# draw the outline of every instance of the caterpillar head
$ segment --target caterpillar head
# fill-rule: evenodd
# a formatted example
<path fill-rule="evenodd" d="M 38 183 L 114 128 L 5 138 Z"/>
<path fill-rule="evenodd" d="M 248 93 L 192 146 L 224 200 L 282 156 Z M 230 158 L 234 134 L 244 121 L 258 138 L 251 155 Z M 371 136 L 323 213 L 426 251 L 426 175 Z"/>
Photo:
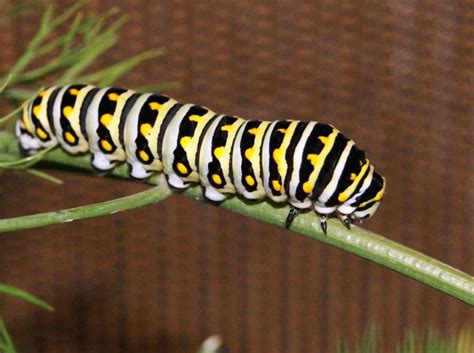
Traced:
<path fill-rule="evenodd" d="M 358 220 L 368 219 L 374 215 L 381 203 L 385 190 L 386 185 L 385 180 L 382 176 L 375 172 L 374 171 L 371 181 L 369 185 L 365 190 L 358 198 L 355 208 L 354 212 L 352 213 L 351 217 Z"/>

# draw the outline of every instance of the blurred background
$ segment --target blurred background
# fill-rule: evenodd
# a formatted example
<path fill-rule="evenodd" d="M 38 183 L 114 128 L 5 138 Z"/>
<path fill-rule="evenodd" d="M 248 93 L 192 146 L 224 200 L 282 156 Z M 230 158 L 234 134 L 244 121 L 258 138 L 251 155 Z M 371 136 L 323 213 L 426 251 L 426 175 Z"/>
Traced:
<path fill-rule="evenodd" d="M 203 104 L 216 111 L 248 118 L 314 120 L 334 124 L 362 148 L 388 183 L 386 198 L 375 217 L 363 226 L 472 274 L 474 266 L 474 90 L 474 8 L 470 2 L 418 1 L 275 1 L 108 1 L 90 0 L 86 8 L 101 11 L 116 7 L 129 17 L 119 45 L 98 66 L 143 50 L 167 46 L 167 55 L 137 68 L 118 84 L 129 88 L 178 79 L 181 87 L 164 92 L 182 101 Z M 52 314 L 10 298 L 0 297 L 0 309 L 21 352 L 191 352 L 210 334 L 220 333 L 231 352 L 334 352 L 338 338 L 355 340 L 371 320 L 382 329 L 385 347 L 392 347 L 408 327 L 420 332 L 432 326 L 446 333 L 474 324 L 474 309 L 426 286 L 370 262 L 297 234 L 177 195 L 155 205 L 107 217 L 2 235 L 0 249 L 0 281 L 32 292 L 56 307 Z M 78 173 L 51 171 L 65 182 L 61 187 L 23 174 L 8 173 L 0 174 L 0 218 L 54 210 L 107 200 L 149 188 L 141 184 Z M 32 13 L 18 21 L 0 24 L 1 72 L 9 70 L 37 29 L 39 15 Z M 57 1 L 59 9 L 66 9 L 73 1 Z"/>

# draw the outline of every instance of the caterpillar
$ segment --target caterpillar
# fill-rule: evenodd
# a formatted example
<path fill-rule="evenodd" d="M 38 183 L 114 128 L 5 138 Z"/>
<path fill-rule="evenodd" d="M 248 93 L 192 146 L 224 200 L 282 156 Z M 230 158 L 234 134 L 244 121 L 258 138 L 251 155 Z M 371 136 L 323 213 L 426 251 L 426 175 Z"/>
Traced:
<path fill-rule="evenodd" d="M 70 154 L 90 153 L 92 167 L 96 172 L 105 173 L 124 161 L 128 164 L 131 177 L 142 180 L 157 172 L 164 172 L 170 185 L 177 189 L 184 189 L 194 182 L 202 185 L 205 198 L 218 203 L 234 193 L 248 200 L 260 200 L 267 198 L 278 203 L 287 203 L 291 205 L 286 222 L 287 229 L 301 210 L 313 208 L 319 217 L 322 230 L 327 233 L 327 217 L 336 214 L 349 229 L 352 221 L 370 218 L 379 207 L 385 191 L 385 179 L 376 172 L 362 150 L 333 126 L 313 121 L 281 120 L 276 121 L 246 120 L 236 116 L 217 114 L 204 106 L 181 103 L 165 95 L 148 93 L 138 93 L 128 89 L 78 84 L 45 88 L 24 105 L 22 115 L 16 122 L 16 132 L 20 147 L 26 154 L 33 154 L 39 150 L 59 145 Z"/>

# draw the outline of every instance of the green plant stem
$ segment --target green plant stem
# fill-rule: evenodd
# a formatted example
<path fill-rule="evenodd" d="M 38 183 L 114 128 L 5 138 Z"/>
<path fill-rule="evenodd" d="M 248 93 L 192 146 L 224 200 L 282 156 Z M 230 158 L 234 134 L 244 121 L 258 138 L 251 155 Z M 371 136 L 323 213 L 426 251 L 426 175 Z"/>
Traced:
<path fill-rule="evenodd" d="M 35 228 L 55 224 L 71 222 L 76 220 L 90 218 L 112 214 L 148 205 L 162 200 L 170 196 L 172 192 L 165 184 L 160 186 L 156 186 L 145 191 L 121 198 L 86 206 L 79 207 L 58 211 L 11 218 L 0 220 L 0 233 Z"/>
<path fill-rule="evenodd" d="M 474 306 L 474 278 L 469 275 L 430 257 L 369 231 L 355 226 L 349 231 L 337 220 L 329 220 L 327 236 L 321 231 L 318 218 L 310 211 L 296 218 L 292 225 L 291 230 L 370 260 L 428 285 L 466 303 Z M 237 212 L 256 219 L 280 226 L 284 226 L 289 208 L 263 202 L 250 204 L 238 197 L 233 197 L 219 204 L 219 207 Z M 0 232 L 29 228 L 62 222 L 81 216 L 82 208 L 78 208 L 54 213 L 50 213 L 0 220 Z M 48 153 L 43 160 L 63 166 L 90 170 L 90 164 L 88 156 L 81 157 L 68 155 L 59 148 Z M 133 196 L 124 199 L 120 206 L 126 209 L 142 206 L 148 203 L 155 202 L 169 195 L 160 189 L 164 186 L 157 186 L 158 190 L 151 189 L 143 193 L 137 198 Z M 0 153 L 15 153 L 16 142 L 11 134 L 0 134 Z M 185 190 L 182 194 L 197 199 L 202 199 L 200 186 L 194 186 Z M 115 169 L 111 174 L 118 177 L 129 178 L 126 169 L 122 166 Z M 90 217 L 111 213 L 116 209 L 100 205 L 107 209 L 102 212 L 87 212 L 85 216 Z M 155 179 L 148 182 L 155 183 Z"/>

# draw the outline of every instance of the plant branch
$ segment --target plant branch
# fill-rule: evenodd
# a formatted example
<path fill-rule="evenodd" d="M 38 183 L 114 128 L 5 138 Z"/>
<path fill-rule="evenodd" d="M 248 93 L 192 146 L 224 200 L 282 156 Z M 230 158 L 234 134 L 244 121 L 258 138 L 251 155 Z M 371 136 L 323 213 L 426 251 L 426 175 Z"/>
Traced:
<path fill-rule="evenodd" d="M 312 212 L 298 216 L 293 223 L 291 230 L 365 258 L 417 280 L 464 302 L 474 306 L 474 278 L 437 260 L 374 233 L 355 226 L 349 231 L 338 220 L 329 220 L 327 236 L 321 231 L 318 220 Z M 267 202 L 255 203 L 250 203 L 238 197 L 233 197 L 219 204 L 220 207 L 260 220 L 283 227 L 289 208 L 275 205 Z M 74 218 L 81 214 L 83 207 L 59 212 L 29 216 L 0 220 L 0 232 L 29 228 L 63 222 Z M 117 210 L 122 210 L 142 206 L 148 203 L 155 202 L 169 195 L 169 191 L 164 192 L 163 186 L 158 186 L 157 189 L 151 189 L 138 197 L 133 195 L 123 199 L 119 205 L 111 201 L 99 207 L 106 211 L 100 212 L 88 213 L 87 217 L 112 213 Z M 62 166 L 90 170 L 89 156 L 71 156 L 59 149 L 55 149 L 44 156 L 43 160 Z M 2 134 L 0 138 L 0 153 L 11 153 L 15 154 L 16 142 L 12 134 Z M 202 194 L 200 186 L 194 186 L 185 190 L 182 194 L 195 199 L 202 199 Z M 122 166 L 111 172 L 114 177 L 129 178 L 126 168 Z M 157 183 L 152 178 L 148 183 Z"/>

